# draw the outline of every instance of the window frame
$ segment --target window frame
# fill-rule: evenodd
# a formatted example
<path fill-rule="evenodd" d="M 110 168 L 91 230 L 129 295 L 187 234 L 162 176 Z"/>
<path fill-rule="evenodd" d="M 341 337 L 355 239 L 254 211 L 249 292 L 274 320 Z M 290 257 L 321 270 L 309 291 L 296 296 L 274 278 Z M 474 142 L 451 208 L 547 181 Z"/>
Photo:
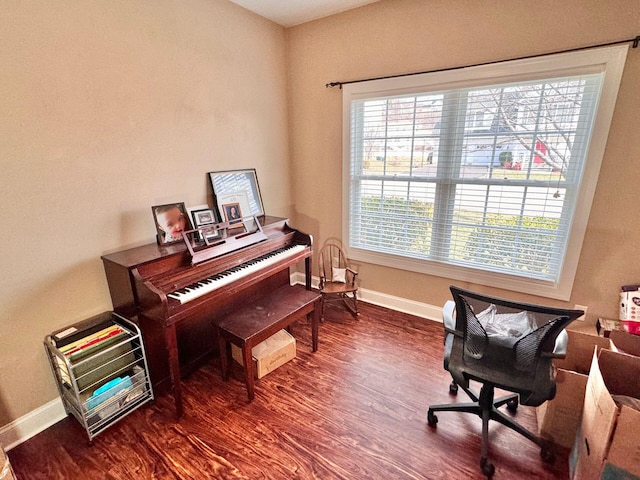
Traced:
<path fill-rule="evenodd" d="M 430 73 L 393 77 L 347 84 L 343 85 L 343 99 L 342 226 L 346 249 L 350 258 L 363 262 L 493 287 L 563 300 L 569 300 L 575 277 L 607 140 L 628 49 L 627 45 L 591 49 L 477 66 L 454 69 Z M 461 88 L 478 87 L 497 83 L 548 79 L 563 76 L 601 72 L 604 74 L 591 137 L 588 147 L 583 175 L 576 201 L 576 207 L 566 246 L 566 251 L 557 281 L 547 281 L 447 264 L 431 260 L 417 259 L 353 247 L 350 243 L 351 153 L 351 101 L 386 96 L 414 94 Z"/>

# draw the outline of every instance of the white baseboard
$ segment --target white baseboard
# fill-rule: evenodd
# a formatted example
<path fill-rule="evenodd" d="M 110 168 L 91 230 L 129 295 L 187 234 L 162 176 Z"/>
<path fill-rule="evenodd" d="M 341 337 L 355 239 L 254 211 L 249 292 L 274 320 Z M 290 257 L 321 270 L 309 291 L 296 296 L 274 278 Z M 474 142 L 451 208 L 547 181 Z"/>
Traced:
<path fill-rule="evenodd" d="M 8 450 L 25 441 L 66 417 L 66 413 L 60 398 L 57 398 L 12 422 L 0 428 L 0 445 Z M 360 288 L 358 292 L 358 300 L 431 320 L 441 321 L 442 315 L 442 308 L 374 291 Z M 292 283 L 304 284 L 305 280 L 304 273 L 296 272 L 291 277 Z M 313 277 L 312 282 L 314 286 L 318 286 L 318 279 Z"/>
<path fill-rule="evenodd" d="M 442 307 L 435 306 L 382 293 L 376 291 L 358 288 L 358 300 L 391 309 L 397 311 L 440 322 L 442 321 Z M 305 284 L 305 277 L 302 272 L 296 272 L 291 277 L 292 283 L 297 284 Z M 317 288 L 320 278 L 312 277 L 312 287 Z"/>
<path fill-rule="evenodd" d="M 360 288 L 358 291 L 358 299 L 362 301 L 412 315 L 435 321 L 442 322 L 442 307 L 438 307 L 431 305 L 386 294 L 370 290 Z"/>
<path fill-rule="evenodd" d="M 7 450 L 9 450 L 63 419 L 67 416 L 61 399 L 57 398 L 0 428 L 0 444 Z"/>

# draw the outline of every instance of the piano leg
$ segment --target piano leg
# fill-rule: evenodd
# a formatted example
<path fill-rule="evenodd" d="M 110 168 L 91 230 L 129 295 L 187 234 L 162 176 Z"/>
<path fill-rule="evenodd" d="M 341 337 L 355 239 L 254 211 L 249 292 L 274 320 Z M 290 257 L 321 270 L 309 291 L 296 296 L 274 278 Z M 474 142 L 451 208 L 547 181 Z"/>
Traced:
<path fill-rule="evenodd" d="M 311 290 L 312 288 L 312 257 L 310 256 L 306 258 L 305 259 L 305 285 L 307 290 Z"/>
<path fill-rule="evenodd" d="M 229 377 L 229 372 L 230 362 L 228 348 L 228 343 L 218 330 L 217 335 L 219 351 L 221 362 L 221 367 L 222 377 L 224 381 L 227 381 Z"/>
<path fill-rule="evenodd" d="M 168 354 L 170 373 L 175 403 L 176 419 L 179 420 L 183 414 L 183 408 L 181 394 L 181 379 L 176 332 L 176 325 L 172 324 L 165 329 L 165 336 Z"/>

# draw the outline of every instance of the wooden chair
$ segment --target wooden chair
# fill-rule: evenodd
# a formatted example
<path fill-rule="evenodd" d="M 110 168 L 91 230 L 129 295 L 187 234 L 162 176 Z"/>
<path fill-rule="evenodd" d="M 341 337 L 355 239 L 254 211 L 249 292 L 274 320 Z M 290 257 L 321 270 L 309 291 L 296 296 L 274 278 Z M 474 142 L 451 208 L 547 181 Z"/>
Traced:
<path fill-rule="evenodd" d="M 324 318 L 325 308 L 325 303 L 338 302 L 343 303 L 357 319 L 358 314 L 357 297 L 358 283 L 357 278 L 358 272 L 350 267 L 348 258 L 339 244 L 329 240 L 323 247 L 319 254 L 319 272 L 320 280 L 319 289 L 322 296 L 322 318 Z"/>

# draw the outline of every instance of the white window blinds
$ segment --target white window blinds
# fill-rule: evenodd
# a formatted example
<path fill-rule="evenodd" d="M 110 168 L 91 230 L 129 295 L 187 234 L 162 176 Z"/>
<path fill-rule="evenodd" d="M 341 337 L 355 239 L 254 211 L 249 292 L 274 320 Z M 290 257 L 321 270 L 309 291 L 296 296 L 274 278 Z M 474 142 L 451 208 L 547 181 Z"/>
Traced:
<path fill-rule="evenodd" d="M 454 82 L 428 74 L 426 83 L 409 88 L 379 89 L 381 81 L 375 81 L 375 94 L 348 93 L 348 163 L 346 225 L 351 256 L 358 257 L 358 252 L 375 252 L 377 257 L 362 255 L 365 260 L 387 258 L 382 263 L 398 266 L 420 263 L 436 264 L 462 269 L 538 281 L 543 285 L 558 286 L 561 282 L 577 210 L 585 196 L 581 189 L 589 161 L 596 162 L 589 154 L 607 72 L 603 65 L 560 67 L 542 72 L 515 62 L 507 76 L 495 77 L 485 69 L 481 78 L 465 77 L 458 71 Z"/>

